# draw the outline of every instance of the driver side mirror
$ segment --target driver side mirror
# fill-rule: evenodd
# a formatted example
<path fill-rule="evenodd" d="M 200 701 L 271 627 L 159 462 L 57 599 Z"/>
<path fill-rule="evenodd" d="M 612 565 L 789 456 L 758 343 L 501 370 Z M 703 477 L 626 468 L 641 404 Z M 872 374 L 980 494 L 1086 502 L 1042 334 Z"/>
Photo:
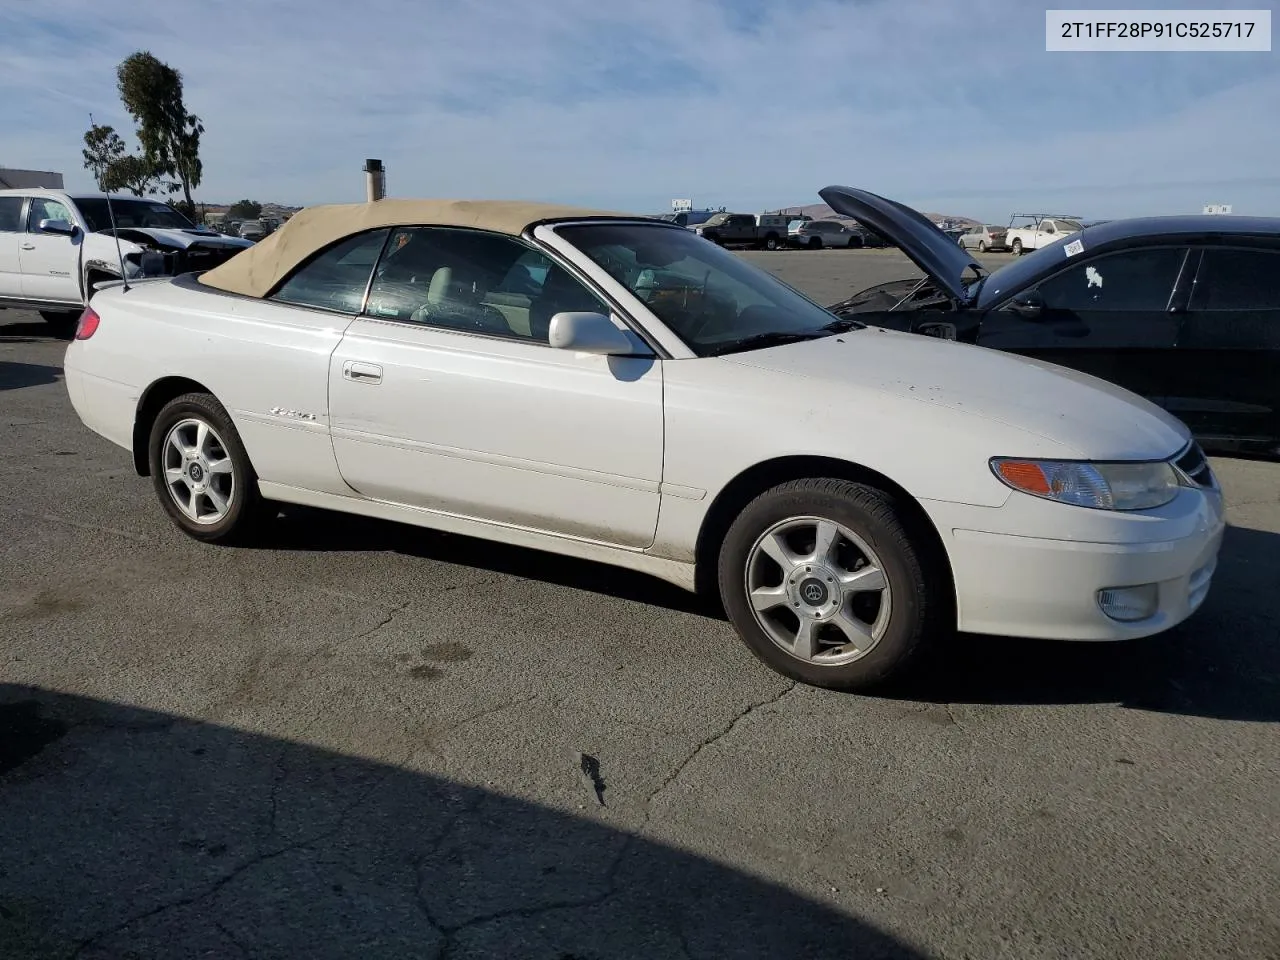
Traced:
<path fill-rule="evenodd" d="M 1037 290 L 1031 290 L 1014 296 L 1006 308 L 1025 320 L 1037 320 L 1041 318 L 1045 305 L 1042 295 Z"/>
<path fill-rule="evenodd" d="M 548 339 L 552 348 L 606 356 L 626 356 L 649 352 L 635 345 L 627 333 L 617 327 L 607 315 L 595 312 L 559 312 L 550 319 Z"/>
<path fill-rule="evenodd" d="M 37 232 L 69 236 L 73 236 L 78 232 L 78 228 L 70 221 L 57 219 L 40 219 L 37 224 Z"/>

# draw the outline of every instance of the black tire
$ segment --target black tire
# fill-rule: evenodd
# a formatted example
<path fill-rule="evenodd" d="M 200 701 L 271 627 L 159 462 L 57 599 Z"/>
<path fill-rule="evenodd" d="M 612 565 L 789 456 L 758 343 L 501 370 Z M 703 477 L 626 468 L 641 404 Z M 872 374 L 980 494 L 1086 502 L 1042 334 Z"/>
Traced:
<path fill-rule="evenodd" d="M 258 488 L 258 479 L 236 429 L 222 405 L 211 395 L 203 393 L 188 393 L 172 400 L 161 409 L 152 426 L 148 442 L 148 459 L 153 485 L 162 507 L 176 526 L 192 538 L 209 543 L 229 544 L 247 541 L 264 514 L 264 503 Z M 210 523 L 197 522 L 182 511 L 170 490 L 166 478 L 163 448 L 170 430 L 183 419 L 201 420 L 212 427 L 231 463 L 232 493 L 226 513 L 220 520 Z"/>
<path fill-rule="evenodd" d="M 1012 243 L 1010 250 L 1014 256 L 1021 256 L 1023 248 L 1020 238 L 1015 238 Z"/>
<path fill-rule="evenodd" d="M 864 246 L 862 239 L 856 236 L 850 238 L 847 243 L 847 248 L 852 249 L 860 249 Z"/>
<path fill-rule="evenodd" d="M 764 492 L 747 505 L 729 528 L 720 550 L 717 573 L 722 605 L 741 638 L 757 657 L 776 672 L 808 685 L 841 690 L 867 689 L 903 675 L 929 646 L 954 625 L 949 623 L 951 586 L 931 546 L 895 499 L 874 487 L 831 478 L 811 478 L 787 482 Z M 750 604 L 746 579 L 748 559 L 757 540 L 774 524 L 799 517 L 820 517 L 843 525 L 863 539 L 878 556 L 893 598 L 882 637 L 862 657 L 842 664 L 818 664 L 797 657 L 780 647 L 757 621 Z"/>
<path fill-rule="evenodd" d="M 822 249 L 823 241 L 818 237 L 812 237 L 808 242 L 808 248 L 814 250 Z"/>
<path fill-rule="evenodd" d="M 979 253 L 985 253 L 987 250 L 987 246 L 985 240 L 980 240 L 977 248 Z"/>
<path fill-rule="evenodd" d="M 778 249 L 780 245 L 779 238 L 774 234 L 769 234 L 765 239 L 764 245 L 767 250 L 774 251 Z"/>
<path fill-rule="evenodd" d="M 40 311 L 40 316 L 49 327 L 53 336 L 59 339 L 72 339 L 77 329 L 80 313 L 76 312 L 48 311 Z"/>

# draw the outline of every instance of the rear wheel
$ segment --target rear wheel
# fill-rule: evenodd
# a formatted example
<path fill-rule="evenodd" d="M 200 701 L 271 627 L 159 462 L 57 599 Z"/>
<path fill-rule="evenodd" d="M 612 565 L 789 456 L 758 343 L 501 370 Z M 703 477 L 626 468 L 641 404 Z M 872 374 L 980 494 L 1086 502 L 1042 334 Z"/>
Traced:
<path fill-rule="evenodd" d="M 764 245 L 767 250 L 774 251 L 778 249 L 780 245 L 779 238 L 773 234 L 769 234 L 765 239 Z"/>
<path fill-rule="evenodd" d="M 207 542 L 226 543 L 244 540 L 262 513 L 262 500 L 257 487 L 257 478 L 234 424 L 220 403 L 207 393 L 190 393 L 177 397 L 163 407 L 152 426 L 149 443 L 149 460 L 151 476 L 162 507 L 177 526 L 193 538 Z"/>
<path fill-rule="evenodd" d="M 731 525 L 719 554 L 718 577 L 722 603 L 739 635 L 756 656 L 779 673 L 808 684 L 835 689 L 859 689 L 877 685 L 902 672 L 946 626 L 948 585 L 939 578 L 930 579 L 929 547 L 911 532 L 909 519 L 892 497 L 872 487 L 835 479 L 804 479 L 777 486 L 754 499 Z"/>
<path fill-rule="evenodd" d="M 979 253 L 985 253 L 987 250 L 987 245 L 985 240 L 980 240 L 977 247 Z"/>

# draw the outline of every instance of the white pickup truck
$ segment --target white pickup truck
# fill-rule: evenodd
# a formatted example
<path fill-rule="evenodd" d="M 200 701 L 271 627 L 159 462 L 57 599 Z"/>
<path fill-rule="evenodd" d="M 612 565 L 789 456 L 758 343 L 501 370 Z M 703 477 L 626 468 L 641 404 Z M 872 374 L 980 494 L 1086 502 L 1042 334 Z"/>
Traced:
<path fill-rule="evenodd" d="M 1039 249 L 1082 229 L 1080 218 L 1043 214 L 1015 214 L 1011 219 L 1005 238 L 1006 247 L 1016 256 L 1028 251 Z M 1014 227 L 1014 220 L 1027 219 L 1030 223 Z"/>
<path fill-rule="evenodd" d="M 126 277 L 174 274 L 211 269 L 252 244 L 249 240 L 229 237 L 193 223 L 170 205 L 157 200 L 112 195 L 110 204 L 120 242 L 118 250 L 105 195 L 71 194 L 58 190 L 36 188 L 0 190 L 0 308 L 35 309 L 61 336 L 70 333 L 98 283 L 121 280 L 121 258 Z"/>

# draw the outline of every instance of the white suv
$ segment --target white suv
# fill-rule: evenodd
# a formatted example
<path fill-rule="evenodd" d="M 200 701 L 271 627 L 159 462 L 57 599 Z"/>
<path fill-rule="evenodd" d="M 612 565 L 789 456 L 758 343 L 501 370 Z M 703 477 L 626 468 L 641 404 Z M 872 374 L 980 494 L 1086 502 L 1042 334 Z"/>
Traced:
<path fill-rule="evenodd" d="M 121 279 L 121 259 L 126 277 L 182 273 L 208 269 L 221 263 L 252 243 L 197 226 L 168 204 L 154 199 L 111 195 L 111 207 L 120 241 L 119 250 L 113 237 L 106 196 L 37 188 L 0 190 L 0 308 L 34 309 L 61 333 L 68 333 L 98 284 Z"/>

